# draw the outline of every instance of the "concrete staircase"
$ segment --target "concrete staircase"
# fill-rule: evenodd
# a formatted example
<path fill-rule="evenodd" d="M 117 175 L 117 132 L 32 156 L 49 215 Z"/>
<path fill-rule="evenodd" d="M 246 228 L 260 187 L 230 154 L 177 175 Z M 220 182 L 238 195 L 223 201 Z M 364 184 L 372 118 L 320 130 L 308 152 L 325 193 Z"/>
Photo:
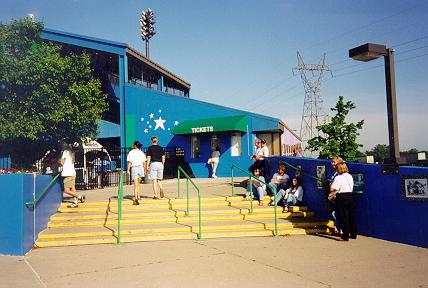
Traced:
<path fill-rule="evenodd" d="M 189 205 L 190 214 L 186 216 L 186 199 L 163 199 L 159 200 L 145 199 L 140 201 L 140 205 L 134 207 L 129 199 L 123 201 L 121 229 L 121 241 L 126 242 L 189 239 L 197 239 L 199 231 L 198 216 L 198 204 L 197 199 L 191 199 Z M 82 203 L 78 208 L 67 208 L 68 203 L 63 203 L 56 214 L 52 216 L 47 229 L 39 234 L 36 246 L 41 247 L 110 243 L 117 243 L 117 236 L 118 212 L 116 199 L 111 199 L 111 201 Z M 243 201 L 242 197 L 201 198 L 202 214 L 202 238 L 261 236 L 274 236 L 274 208 L 270 206 L 258 206 L 258 201 L 253 201 L 253 213 L 250 213 L 250 201 Z M 292 207 L 288 213 L 282 213 L 282 207 L 278 207 L 278 235 L 310 234 L 322 232 L 328 232 L 329 221 L 315 219 L 312 212 L 307 211 L 307 207 Z M 268 198 L 263 202 L 268 203 Z"/>

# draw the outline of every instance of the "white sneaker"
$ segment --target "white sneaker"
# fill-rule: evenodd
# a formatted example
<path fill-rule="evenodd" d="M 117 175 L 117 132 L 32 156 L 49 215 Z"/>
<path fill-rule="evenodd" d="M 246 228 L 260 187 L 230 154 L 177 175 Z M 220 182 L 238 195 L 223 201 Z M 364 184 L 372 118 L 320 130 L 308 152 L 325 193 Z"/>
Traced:
<path fill-rule="evenodd" d="M 212 177 L 213 178 L 219 178 L 217 176 L 213 174 Z"/>

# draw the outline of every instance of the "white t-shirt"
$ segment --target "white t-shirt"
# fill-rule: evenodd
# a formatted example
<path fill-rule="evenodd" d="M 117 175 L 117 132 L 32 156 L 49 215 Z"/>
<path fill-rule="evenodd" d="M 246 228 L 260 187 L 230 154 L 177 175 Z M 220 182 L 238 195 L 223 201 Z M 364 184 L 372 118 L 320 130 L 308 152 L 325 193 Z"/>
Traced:
<path fill-rule="evenodd" d="M 212 152 L 211 157 L 213 162 L 217 162 L 219 161 L 220 153 L 220 152 L 216 150 Z"/>
<path fill-rule="evenodd" d="M 127 158 L 127 162 L 131 162 L 131 167 L 141 166 L 146 160 L 146 156 L 144 152 L 139 149 L 132 149 L 128 154 Z"/>
<path fill-rule="evenodd" d="M 76 172 L 75 170 L 71 152 L 67 150 L 64 150 L 61 157 L 64 161 L 64 163 L 62 167 L 62 171 L 61 176 L 65 177 L 76 176 Z"/>
<path fill-rule="evenodd" d="M 266 189 L 266 185 L 261 182 L 260 181 L 266 182 L 265 181 L 265 178 L 262 176 L 257 177 L 259 178 L 251 178 L 252 183 L 253 182 L 257 182 L 261 184 L 260 188 L 261 187 L 264 191 Z M 259 181 L 257 180 L 261 180 Z"/>
<path fill-rule="evenodd" d="M 300 185 L 299 187 L 291 189 L 291 187 L 287 189 L 286 193 L 287 192 L 293 194 L 296 199 L 301 202 L 303 198 L 303 189 Z"/>
<path fill-rule="evenodd" d="M 283 175 L 282 176 L 277 173 L 275 173 L 272 178 L 275 179 L 280 180 L 284 180 L 289 179 L 289 177 L 286 173 Z"/>
<path fill-rule="evenodd" d="M 268 147 L 266 146 L 262 147 L 261 147 L 256 150 L 256 156 L 266 157 L 270 156 L 269 155 Z"/>
<path fill-rule="evenodd" d="M 338 191 L 338 193 L 348 193 L 353 191 L 353 185 L 354 185 L 352 176 L 348 173 L 344 173 L 340 175 L 337 175 L 334 179 L 332 185 L 331 183 L 331 188 Z"/>

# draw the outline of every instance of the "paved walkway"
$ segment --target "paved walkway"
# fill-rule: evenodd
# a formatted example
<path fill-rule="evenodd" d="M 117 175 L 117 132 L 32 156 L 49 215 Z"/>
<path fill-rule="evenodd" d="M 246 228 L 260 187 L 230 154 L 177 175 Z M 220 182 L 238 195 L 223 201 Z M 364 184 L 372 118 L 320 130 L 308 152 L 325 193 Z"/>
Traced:
<path fill-rule="evenodd" d="M 405 287 L 428 288 L 428 276 L 426 272 L 428 264 L 428 249 L 413 247 L 364 237 L 345 243 L 318 236 L 291 236 L 287 237 L 260 237 L 248 238 L 146 242 L 112 245 L 83 246 L 35 249 L 24 257 L 0 256 L 0 287 L 170 287 L 357 287 Z"/>
<path fill-rule="evenodd" d="M 394 243 L 361 236 L 347 243 L 338 242 L 331 238 L 318 236 L 288 236 L 284 237 L 225 238 L 220 239 L 146 242 L 112 245 L 81 246 L 35 249 L 23 257 L 0 256 L 0 287 L 180 287 L 374 287 L 403 287 L 428 288 L 428 249 Z M 198 179 L 204 197 L 223 196 L 230 195 L 230 183 L 221 179 Z M 98 201 L 115 196 L 118 190 L 114 189 L 92 190 L 85 192 L 89 201 Z M 166 185 L 167 196 L 176 197 L 176 181 L 167 180 Z M 152 196 L 151 187 L 145 184 L 142 193 L 148 197 Z M 132 186 L 125 186 L 126 193 L 132 194 Z M 243 192 L 242 188 L 237 190 L 238 194 Z"/>

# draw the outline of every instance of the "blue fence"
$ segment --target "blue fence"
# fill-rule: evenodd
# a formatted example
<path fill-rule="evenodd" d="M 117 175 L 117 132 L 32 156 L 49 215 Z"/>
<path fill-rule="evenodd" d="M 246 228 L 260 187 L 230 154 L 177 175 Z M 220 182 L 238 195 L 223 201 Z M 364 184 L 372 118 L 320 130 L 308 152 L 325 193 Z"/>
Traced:
<path fill-rule="evenodd" d="M 44 196 L 40 200 L 35 207 L 26 207 L 25 202 L 33 201 L 42 191 L 53 178 L 49 175 L 25 174 L 6 174 L 0 176 L 0 187 L 2 187 L 1 193 L 3 206 L 0 210 L 0 254 L 17 255 L 23 255 L 29 251 L 33 246 L 37 237 L 38 233 L 45 229 L 49 220 L 50 216 L 56 212 L 62 200 L 61 186 L 59 182 L 54 183 Z"/>
<path fill-rule="evenodd" d="M 412 201 L 403 196 L 403 177 L 418 177 L 428 175 L 428 167 L 401 166 L 398 175 L 382 175 L 381 170 L 381 165 L 353 163 L 347 163 L 351 174 L 362 174 L 362 186 L 363 194 L 357 196 L 357 225 L 359 234 L 386 240 L 424 247 L 428 247 L 428 201 Z M 326 189 L 318 189 L 316 181 L 305 174 L 316 176 L 318 166 L 325 166 L 327 178 L 334 173 L 330 161 L 292 157 L 269 157 L 266 170 L 270 172 L 267 178 L 271 177 L 280 161 L 284 161 L 293 165 L 300 165 L 303 173 L 304 197 L 304 202 L 315 212 L 318 217 L 329 218 L 330 216 L 326 209 Z M 295 169 L 288 168 L 287 174 L 292 178 L 295 174 Z"/>

